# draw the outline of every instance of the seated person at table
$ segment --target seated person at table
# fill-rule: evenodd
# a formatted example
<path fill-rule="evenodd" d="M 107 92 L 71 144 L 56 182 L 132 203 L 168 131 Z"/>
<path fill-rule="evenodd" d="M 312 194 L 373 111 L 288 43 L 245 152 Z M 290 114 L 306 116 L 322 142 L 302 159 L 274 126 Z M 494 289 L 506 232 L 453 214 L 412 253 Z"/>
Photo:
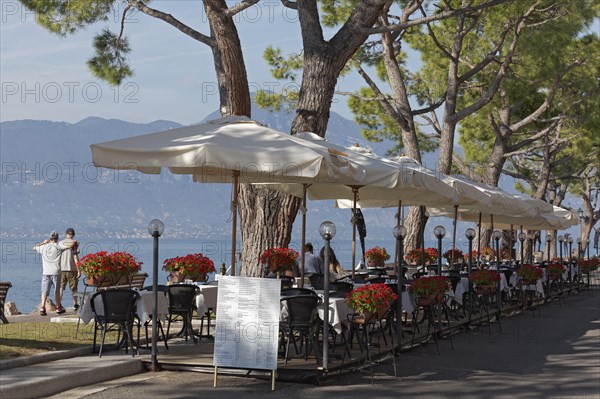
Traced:
<path fill-rule="evenodd" d="M 304 276 L 309 277 L 313 274 L 323 274 L 323 262 L 320 257 L 314 255 L 313 252 L 314 249 L 312 243 L 305 243 L 305 259 Z M 301 267 L 301 259 L 298 259 L 298 269 L 302 268 Z M 300 276 L 300 272 L 298 272 L 297 276 Z"/>
<path fill-rule="evenodd" d="M 332 282 L 348 276 L 348 273 L 344 271 L 341 265 L 337 259 L 333 250 L 330 247 L 329 254 L 329 281 Z M 324 264 L 325 252 L 325 247 L 323 247 L 320 252 L 320 256 Z"/>

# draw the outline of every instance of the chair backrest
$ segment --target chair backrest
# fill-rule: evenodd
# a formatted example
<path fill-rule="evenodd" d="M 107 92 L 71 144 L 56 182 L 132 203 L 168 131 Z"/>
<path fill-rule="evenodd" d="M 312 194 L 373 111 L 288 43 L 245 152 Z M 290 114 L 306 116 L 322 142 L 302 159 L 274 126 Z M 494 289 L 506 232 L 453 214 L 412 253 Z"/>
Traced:
<path fill-rule="evenodd" d="M 337 281 L 339 282 L 333 282 L 329 283 L 329 287 L 334 288 L 335 288 L 335 291 L 340 292 L 346 293 L 351 291 L 355 288 L 354 287 L 353 283 L 347 282 L 341 282 Z"/>
<path fill-rule="evenodd" d="M 320 297 L 313 295 L 298 295 L 296 296 L 284 297 L 280 299 L 284 304 L 288 314 L 287 319 L 287 324 L 291 327 L 307 327 L 313 324 L 317 319 L 317 307 L 322 301 Z"/>
<path fill-rule="evenodd" d="M 505 276 L 506 282 L 508 284 L 512 275 L 513 271 L 511 270 L 505 270 L 501 272 L 503 272 Z"/>
<path fill-rule="evenodd" d="M 358 284 L 366 283 L 368 280 L 368 274 L 366 273 L 355 273 L 355 275 L 353 279 L 352 279 L 354 283 L 360 283 Z"/>
<path fill-rule="evenodd" d="M 457 276 L 453 275 L 449 275 L 449 277 L 448 277 L 450 280 L 452 288 L 452 291 L 456 291 L 456 289 L 461 280 L 461 279 L 460 275 Z"/>
<path fill-rule="evenodd" d="M 9 288 L 13 287 L 12 286 L 11 282 L 0 282 L 0 304 L 2 305 L 2 309 L 3 311 L 3 306 L 6 299 Z"/>
<path fill-rule="evenodd" d="M 284 297 L 294 296 L 301 295 L 312 295 L 317 296 L 316 292 L 308 288 L 283 288 L 281 291 L 281 296 Z"/>
<path fill-rule="evenodd" d="M 386 274 L 386 269 L 382 268 L 374 268 L 370 269 L 366 269 L 368 270 L 368 274 L 373 275 L 379 276 L 380 277 Z"/>
<path fill-rule="evenodd" d="M 295 277 L 284 276 L 280 276 L 281 283 L 282 289 L 287 288 L 292 288 L 295 279 L 293 278 Z"/>
<path fill-rule="evenodd" d="M 385 283 L 387 279 L 386 277 L 372 277 L 374 278 L 369 278 L 367 281 L 368 283 L 375 284 Z"/>
<path fill-rule="evenodd" d="M 311 285 L 314 289 L 317 289 L 322 290 L 324 286 L 324 276 L 321 274 L 313 274 L 309 277 Z"/>
<path fill-rule="evenodd" d="M 397 283 L 386 283 L 385 285 L 389 288 L 395 293 L 398 294 L 398 287 Z M 406 287 L 403 283 L 402 287 L 402 291 L 405 291 L 406 289 Z"/>
<path fill-rule="evenodd" d="M 429 273 L 425 271 L 421 271 L 423 272 L 418 272 L 414 273 L 412 277 L 413 279 L 417 279 L 424 276 L 428 275 Z"/>
<path fill-rule="evenodd" d="M 193 284 L 174 284 L 168 286 L 169 309 L 169 313 L 184 313 L 191 312 L 193 307 L 195 297 L 200 291 L 199 287 Z"/>
<path fill-rule="evenodd" d="M 102 290 L 95 293 L 92 297 L 90 302 L 92 310 L 98 320 L 103 320 L 107 322 L 126 322 L 132 320 L 135 302 L 139 297 L 139 293 L 133 290 L 117 288 L 115 289 Z M 95 305 L 95 301 L 98 295 L 101 299 L 103 307 L 103 312 L 98 312 Z"/>

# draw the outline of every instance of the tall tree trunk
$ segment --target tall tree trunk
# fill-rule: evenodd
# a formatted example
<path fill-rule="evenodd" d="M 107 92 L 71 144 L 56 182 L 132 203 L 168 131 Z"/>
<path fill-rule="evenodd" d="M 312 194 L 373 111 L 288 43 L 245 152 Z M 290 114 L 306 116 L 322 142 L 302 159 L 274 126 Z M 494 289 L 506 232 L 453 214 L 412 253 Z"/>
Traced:
<path fill-rule="evenodd" d="M 243 247 L 241 275 L 254 277 L 261 276 L 261 266 L 259 260 L 260 255 L 266 248 L 282 246 L 286 248 L 290 244 L 292 228 L 300 201 L 300 199 L 286 194 L 250 185 L 244 185 L 240 193 L 240 200 L 245 206 L 240 208 L 240 215 Z M 301 252 L 301 247 L 295 249 Z"/>
<path fill-rule="evenodd" d="M 204 5 L 212 35 L 215 41 L 211 47 L 213 54 L 216 74 L 220 97 L 220 111 L 222 115 L 240 115 L 251 116 L 251 102 L 245 64 L 238 32 L 232 17 L 223 11 L 228 9 L 224 0 L 205 0 Z"/>
<path fill-rule="evenodd" d="M 590 199 L 587 193 L 588 191 L 582 195 L 582 209 L 584 212 L 584 216 L 581 222 L 581 231 L 580 236 L 582 243 L 582 250 L 587 255 L 587 246 L 592 244 L 590 237 L 593 226 L 600 220 L 600 212 L 594 210 Z M 592 255 L 591 247 L 590 249 L 589 254 Z"/>
<path fill-rule="evenodd" d="M 421 229 L 426 225 L 427 219 L 422 220 L 421 216 L 420 207 L 416 206 L 411 206 L 409 212 L 405 219 L 404 224 L 407 230 L 407 236 L 404 241 L 405 249 L 405 253 L 413 249 L 419 248 L 422 244 Z"/>
<path fill-rule="evenodd" d="M 394 49 L 393 35 L 390 32 L 382 33 L 383 56 L 384 62 L 389 79 L 390 86 L 395 108 L 399 111 L 394 113 L 397 121 L 401 128 L 402 141 L 405 154 L 420 164 L 422 161 L 414 119 L 411 106 L 406 88 L 406 83 L 399 66 Z M 403 223 L 407 231 L 407 236 L 404 241 L 405 253 L 421 246 L 422 242 L 421 230 L 427 222 L 427 218 L 422 215 L 419 207 L 410 207 L 408 214 Z"/>

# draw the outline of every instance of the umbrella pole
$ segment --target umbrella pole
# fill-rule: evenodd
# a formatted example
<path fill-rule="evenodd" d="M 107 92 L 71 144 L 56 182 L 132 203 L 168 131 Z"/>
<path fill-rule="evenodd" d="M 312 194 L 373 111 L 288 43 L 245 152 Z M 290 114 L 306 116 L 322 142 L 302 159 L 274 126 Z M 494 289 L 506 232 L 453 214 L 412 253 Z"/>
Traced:
<path fill-rule="evenodd" d="M 232 210 L 232 248 L 231 271 L 231 276 L 236 276 L 236 247 L 237 225 L 237 216 L 238 196 L 239 184 L 238 179 L 239 175 L 239 171 L 233 171 L 233 198 L 231 206 Z"/>
<path fill-rule="evenodd" d="M 400 269 L 399 264 L 402 264 L 402 259 L 399 259 L 399 242 L 400 241 L 396 240 L 395 254 L 394 261 L 394 271 L 397 277 L 399 275 L 399 271 Z M 400 199 L 398 203 L 397 222 L 397 226 L 401 226 L 402 216 L 401 214 L 402 210 L 402 202 Z"/>
<path fill-rule="evenodd" d="M 452 247 L 453 251 L 451 253 L 451 262 L 450 267 L 453 267 L 454 263 L 454 249 L 456 249 L 456 235 L 457 225 L 458 209 L 458 205 L 454 205 L 454 212 L 453 233 L 453 240 Z"/>
<path fill-rule="evenodd" d="M 421 248 L 421 265 L 424 269 L 425 270 L 426 269 L 425 260 L 425 211 L 425 206 L 420 206 L 421 232 L 420 230 Z"/>
<path fill-rule="evenodd" d="M 356 259 L 356 214 L 358 195 L 358 187 L 352 187 L 353 195 L 353 215 L 352 222 L 353 226 L 352 245 L 352 281 L 355 277 Z"/>
<path fill-rule="evenodd" d="M 481 233 L 482 215 L 481 211 L 479 214 L 478 225 L 478 233 L 477 252 L 477 267 L 479 267 L 480 263 L 480 257 Z"/>
<path fill-rule="evenodd" d="M 307 188 L 306 184 L 303 184 L 303 200 L 301 212 L 302 212 L 302 222 L 301 245 L 301 273 L 300 288 L 304 288 L 305 266 L 305 254 L 306 232 L 306 218 L 307 192 Z"/>
<path fill-rule="evenodd" d="M 512 252 L 513 242 L 512 240 L 514 228 L 513 230 L 513 224 L 511 224 L 510 227 L 509 244 L 509 257 L 511 261 L 512 259 Z"/>

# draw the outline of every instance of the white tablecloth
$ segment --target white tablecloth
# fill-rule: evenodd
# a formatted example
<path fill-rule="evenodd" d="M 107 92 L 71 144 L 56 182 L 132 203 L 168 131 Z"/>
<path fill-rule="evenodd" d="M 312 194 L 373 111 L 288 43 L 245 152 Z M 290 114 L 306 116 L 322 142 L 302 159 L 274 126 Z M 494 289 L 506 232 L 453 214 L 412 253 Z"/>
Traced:
<path fill-rule="evenodd" d="M 153 307 L 153 293 L 150 291 L 139 291 L 140 296 L 136 302 L 136 312 L 138 317 L 141 321 L 143 323 L 151 319 Z M 165 319 L 168 312 L 167 300 L 165 295 L 161 291 L 158 294 L 158 306 L 157 311 L 158 319 L 161 320 Z M 86 324 L 94 318 L 94 315 L 91 306 L 91 301 L 87 300 L 84 304 L 81 310 L 80 319 Z M 103 314 L 103 305 L 100 296 L 96 296 L 94 303 L 96 310 L 99 314 Z"/>
<path fill-rule="evenodd" d="M 344 298 L 329 298 L 329 324 L 333 327 L 336 332 L 341 333 L 342 331 L 342 326 L 347 326 L 348 322 L 347 315 L 355 312 L 346 305 Z M 324 315 L 324 304 L 320 304 L 318 310 L 319 318 L 323 319 Z"/>
<path fill-rule="evenodd" d="M 196 303 L 198 311 L 198 319 L 202 318 L 202 317 L 208 309 L 215 310 L 217 306 L 218 290 L 218 286 L 214 285 L 200 285 L 200 294 L 196 296 Z"/>

